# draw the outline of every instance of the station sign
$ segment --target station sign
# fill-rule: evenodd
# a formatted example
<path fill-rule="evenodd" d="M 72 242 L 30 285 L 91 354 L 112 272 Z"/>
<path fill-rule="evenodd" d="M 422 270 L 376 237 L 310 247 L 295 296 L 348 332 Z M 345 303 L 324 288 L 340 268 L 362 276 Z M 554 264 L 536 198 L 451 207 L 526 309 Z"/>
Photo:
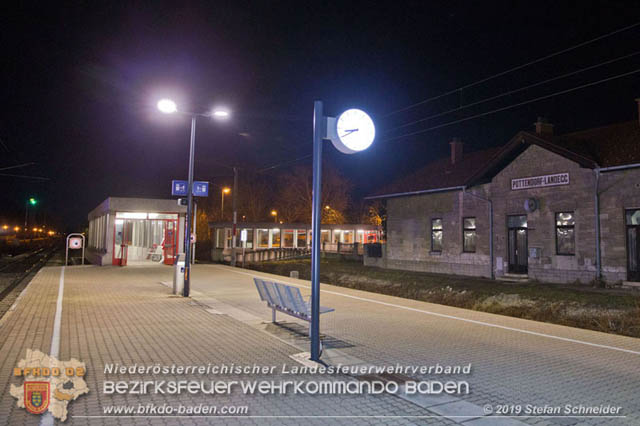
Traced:
<path fill-rule="evenodd" d="M 187 196 L 188 181 L 184 180 L 172 180 L 172 196 Z M 194 181 L 192 190 L 193 196 L 203 197 L 207 197 L 209 188 L 209 182 L 203 181 Z"/>
<path fill-rule="evenodd" d="M 171 191 L 172 196 L 186 196 L 187 192 L 188 182 L 183 180 L 172 180 L 172 193 Z"/>
<path fill-rule="evenodd" d="M 511 190 L 518 190 L 541 187 L 545 187 L 563 185 L 568 185 L 570 182 L 569 173 L 560 173 L 556 174 L 513 179 L 511 181 Z"/>
<path fill-rule="evenodd" d="M 208 195 L 209 186 L 209 182 L 199 181 L 194 181 L 193 186 L 193 195 L 196 196 L 203 197 L 207 197 Z"/>

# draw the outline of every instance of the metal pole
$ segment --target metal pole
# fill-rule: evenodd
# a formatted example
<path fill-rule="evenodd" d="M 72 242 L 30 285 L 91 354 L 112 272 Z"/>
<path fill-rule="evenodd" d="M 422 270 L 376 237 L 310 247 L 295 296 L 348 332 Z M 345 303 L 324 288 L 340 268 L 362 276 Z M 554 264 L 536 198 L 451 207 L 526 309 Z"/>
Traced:
<path fill-rule="evenodd" d="M 190 283 L 191 237 L 191 219 L 193 203 L 193 192 L 194 156 L 195 135 L 196 121 L 196 117 L 194 114 L 191 118 L 190 152 L 189 157 L 189 168 L 187 194 L 188 202 L 187 211 L 185 239 L 185 264 L 183 296 L 185 297 L 189 297 L 190 289 Z"/>
<path fill-rule="evenodd" d="M 596 280 L 600 280 L 602 277 L 601 254 L 601 244 L 600 225 L 599 182 L 600 174 L 600 170 L 596 169 L 594 172 L 595 176 L 594 206 L 595 208 L 595 227 L 596 249 Z"/>
<path fill-rule="evenodd" d="M 237 230 L 237 210 L 238 188 L 238 172 L 236 167 L 233 167 L 234 176 L 233 191 L 232 197 L 233 215 L 232 241 L 232 246 L 231 265 L 235 267 L 236 265 L 236 252 Z"/>
<path fill-rule="evenodd" d="M 310 324 L 311 344 L 311 360 L 316 361 L 320 361 L 320 345 L 319 332 L 320 284 L 319 280 L 320 264 L 320 246 L 321 232 L 320 228 L 321 206 L 321 183 L 322 161 L 322 145 L 324 132 L 323 111 L 323 105 L 321 101 L 314 101 L 313 130 L 313 170 L 312 193 L 312 242 L 311 265 L 311 320 Z"/>
<path fill-rule="evenodd" d="M 194 201 L 194 212 L 193 217 L 194 215 L 193 222 L 193 234 L 196 235 L 196 238 L 197 241 L 197 237 L 196 233 L 197 229 L 197 203 L 198 202 Z M 191 263 L 195 264 L 195 258 L 196 242 L 194 242 L 192 246 L 192 259 Z"/>
<path fill-rule="evenodd" d="M 27 226 L 28 212 L 28 208 L 29 202 L 28 199 L 25 205 L 25 226 L 24 224 L 25 231 L 27 230 Z"/>
<path fill-rule="evenodd" d="M 224 190 L 222 190 L 221 193 L 221 221 L 224 221 Z"/>

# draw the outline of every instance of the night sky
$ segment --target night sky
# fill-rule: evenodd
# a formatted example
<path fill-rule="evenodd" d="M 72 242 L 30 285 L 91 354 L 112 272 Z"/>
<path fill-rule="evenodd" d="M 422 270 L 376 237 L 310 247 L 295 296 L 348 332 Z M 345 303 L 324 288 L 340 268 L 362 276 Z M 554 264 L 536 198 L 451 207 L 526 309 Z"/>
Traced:
<path fill-rule="evenodd" d="M 36 165 L 2 172 L 50 178 L 47 182 L 1 176 L 0 220 L 19 223 L 24 217 L 24 201 L 29 195 L 39 198 L 38 217 L 60 228 L 82 230 L 88 212 L 108 196 L 170 197 L 170 179 L 187 178 L 189 119 L 158 114 L 154 105 L 160 97 L 172 97 L 185 109 L 204 112 L 215 106 L 228 106 L 234 117 L 227 123 L 199 119 L 196 140 L 196 179 L 229 183 L 230 165 L 257 169 L 310 154 L 313 100 L 324 100 L 326 114 L 335 115 L 352 106 L 367 110 L 376 122 L 378 135 L 371 150 L 349 157 L 326 145 L 324 159 L 340 168 L 355 184 L 354 197 L 362 197 L 396 177 L 447 154 L 451 137 L 461 137 L 467 152 L 504 144 L 520 129 L 530 129 L 537 116 L 546 116 L 559 134 L 638 118 L 635 98 L 640 97 L 640 74 L 405 138 L 392 138 L 640 68 L 640 55 L 419 124 L 394 130 L 399 125 L 552 77 L 640 51 L 640 26 L 415 108 L 390 115 L 394 111 L 640 21 L 640 2 L 632 1 L 494 2 L 484 1 L 348 2 L 267 1 L 193 2 L 34 2 L 2 12 L 2 113 L 0 117 L 0 168 L 32 161 Z"/>

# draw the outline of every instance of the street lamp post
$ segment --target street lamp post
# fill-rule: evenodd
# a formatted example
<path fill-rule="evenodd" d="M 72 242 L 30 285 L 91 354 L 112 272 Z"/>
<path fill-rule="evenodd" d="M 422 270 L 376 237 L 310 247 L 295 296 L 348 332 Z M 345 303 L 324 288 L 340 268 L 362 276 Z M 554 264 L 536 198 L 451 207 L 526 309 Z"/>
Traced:
<path fill-rule="evenodd" d="M 188 179 L 187 192 L 187 215 L 186 220 L 184 245 L 185 249 L 185 265 L 183 295 L 185 297 L 189 297 L 190 291 L 190 277 L 191 255 L 191 238 L 193 203 L 193 185 L 194 165 L 195 143 L 196 120 L 197 116 L 201 116 L 221 118 L 228 118 L 229 112 L 222 110 L 216 110 L 209 114 L 203 114 L 179 111 L 175 102 L 169 99 L 162 99 L 157 103 L 157 107 L 162 113 L 171 114 L 179 112 L 190 116 L 191 120 Z"/>
<path fill-rule="evenodd" d="M 225 194 L 229 194 L 231 190 L 227 187 L 223 187 L 221 193 L 221 221 L 225 220 L 224 219 L 224 198 Z"/>
<path fill-rule="evenodd" d="M 277 214 L 278 214 L 276 210 L 272 210 L 271 213 L 272 216 L 274 216 L 274 223 L 277 223 Z"/>
<path fill-rule="evenodd" d="M 322 199 L 321 192 L 322 142 L 327 139 L 331 141 L 336 149 L 345 154 L 353 154 L 368 148 L 375 138 L 375 127 L 372 120 L 365 112 L 358 109 L 349 109 L 336 118 L 323 116 L 323 101 L 314 101 L 313 128 L 313 163 L 312 198 L 312 242 L 311 265 L 311 322 L 310 326 L 311 342 L 311 360 L 320 362 L 320 347 L 319 321 L 320 317 L 320 239 L 321 207 Z"/>

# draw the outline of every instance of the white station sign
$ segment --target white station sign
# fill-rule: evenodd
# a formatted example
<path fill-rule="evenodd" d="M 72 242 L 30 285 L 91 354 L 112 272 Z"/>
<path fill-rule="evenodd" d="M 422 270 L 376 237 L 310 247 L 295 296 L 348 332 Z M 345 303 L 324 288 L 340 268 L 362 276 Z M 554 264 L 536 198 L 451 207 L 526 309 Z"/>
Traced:
<path fill-rule="evenodd" d="M 570 183 L 569 178 L 569 173 L 561 173 L 557 174 L 539 176 L 522 178 L 520 178 L 511 180 L 511 190 L 518 190 L 541 187 L 545 187 L 563 185 L 567 185 Z"/>
<path fill-rule="evenodd" d="M 68 248 L 71 249 L 81 249 L 83 244 L 83 239 L 80 237 L 70 237 L 68 243 Z"/>

